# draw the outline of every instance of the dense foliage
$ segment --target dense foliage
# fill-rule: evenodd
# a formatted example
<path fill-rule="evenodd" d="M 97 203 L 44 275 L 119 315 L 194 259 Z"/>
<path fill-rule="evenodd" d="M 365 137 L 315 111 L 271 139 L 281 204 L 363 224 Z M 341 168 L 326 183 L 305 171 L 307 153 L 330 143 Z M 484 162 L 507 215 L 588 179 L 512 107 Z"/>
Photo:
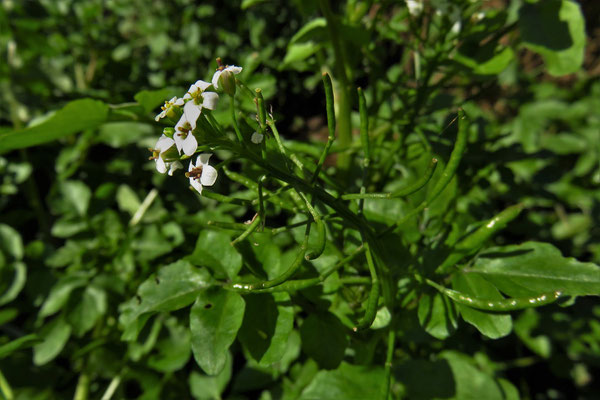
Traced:
<path fill-rule="evenodd" d="M 597 398 L 600 393 L 595 377 L 600 371 L 600 306 L 594 297 L 600 294 L 600 190 L 600 117 L 599 6 L 570 0 L 293 1 L 245 0 L 240 2 L 60 0 L 4 1 L 0 4 L 0 85 L 3 98 L 0 110 L 0 392 L 5 399 L 119 398 L 272 399 L 480 399 Z"/>

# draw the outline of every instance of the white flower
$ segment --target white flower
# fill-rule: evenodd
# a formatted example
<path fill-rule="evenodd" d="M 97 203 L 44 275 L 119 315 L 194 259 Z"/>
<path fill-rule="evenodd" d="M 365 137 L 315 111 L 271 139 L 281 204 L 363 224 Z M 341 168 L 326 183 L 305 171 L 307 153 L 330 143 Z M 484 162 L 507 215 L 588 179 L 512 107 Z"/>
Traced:
<path fill-rule="evenodd" d="M 170 138 L 163 134 L 159 139 L 156 144 L 154 149 L 150 149 L 153 154 L 150 158 L 155 160 L 156 164 L 156 168 L 159 173 L 166 173 L 168 168 L 168 173 L 171 177 L 174 171 L 182 167 L 181 163 L 177 160 L 171 161 L 165 161 L 164 155 L 167 151 L 171 149 L 175 142 L 172 138 Z"/>
<path fill-rule="evenodd" d="M 206 92 L 205 90 L 212 85 L 199 79 L 196 83 L 192 84 L 183 98 L 186 102 L 184 106 L 184 115 L 186 116 L 186 120 L 190 123 L 192 130 L 195 129 L 197 120 L 200 115 L 203 108 L 215 110 L 218 99 L 218 94 L 214 92 Z"/>
<path fill-rule="evenodd" d="M 423 10 L 423 4 L 421 0 L 406 0 L 406 3 L 409 13 L 414 16 L 418 16 Z"/>
<path fill-rule="evenodd" d="M 184 100 L 180 98 L 174 97 L 173 98 L 167 101 L 165 101 L 165 103 L 161 108 L 162 112 L 155 117 L 155 121 L 159 121 L 162 118 L 166 117 L 169 112 L 172 108 L 176 106 L 179 107 L 184 105 Z"/>
<path fill-rule="evenodd" d="M 264 135 L 260 133 L 256 132 L 254 132 L 251 137 L 251 139 L 252 143 L 256 144 L 260 144 L 263 141 Z"/>
<path fill-rule="evenodd" d="M 212 154 L 206 153 L 202 153 L 197 158 L 195 166 L 191 160 L 188 171 L 186 174 L 190 181 L 191 186 L 201 194 L 203 186 L 211 186 L 215 183 L 218 174 L 215 168 L 208 164 L 210 158 Z"/>
<path fill-rule="evenodd" d="M 227 67 L 222 67 L 218 68 L 216 72 L 214 74 L 212 80 L 212 84 L 215 89 L 218 89 L 219 79 L 221 75 L 225 72 L 229 72 L 233 74 L 238 74 L 242 71 L 242 67 L 234 66 L 225 66 Z"/>
<path fill-rule="evenodd" d="M 191 124 L 187 119 L 185 112 L 175 126 L 175 131 L 173 135 L 174 141 L 176 146 L 179 153 L 183 150 L 185 155 L 190 156 L 194 154 L 198 146 L 197 140 L 192 132 L 193 128 Z"/>

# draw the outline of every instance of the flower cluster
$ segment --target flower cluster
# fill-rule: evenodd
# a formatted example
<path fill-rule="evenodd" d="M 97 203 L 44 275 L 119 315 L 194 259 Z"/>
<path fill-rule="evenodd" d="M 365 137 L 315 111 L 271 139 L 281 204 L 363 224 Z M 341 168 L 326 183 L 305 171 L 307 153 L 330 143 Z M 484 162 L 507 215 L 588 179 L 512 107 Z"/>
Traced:
<path fill-rule="evenodd" d="M 166 128 L 153 149 L 150 159 L 155 160 L 158 172 L 172 175 L 174 171 L 183 167 L 180 161 L 182 154 L 190 158 L 197 152 L 198 142 L 194 132 L 197 126 L 198 120 L 204 110 L 215 110 L 219 99 L 218 91 L 232 96 L 235 92 L 235 79 L 234 74 L 238 74 L 242 71 L 242 67 L 232 66 L 223 66 L 218 58 L 219 66 L 210 83 L 200 80 L 191 85 L 182 98 L 174 97 L 166 102 L 161 108 L 161 112 L 155 117 L 156 121 L 165 118 L 178 121 L 173 128 Z M 201 193 L 203 186 L 212 186 L 217 178 L 217 169 L 207 164 L 211 154 L 203 153 L 198 156 L 195 165 L 191 159 L 187 175 L 190 180 L 191 186 Z"/>

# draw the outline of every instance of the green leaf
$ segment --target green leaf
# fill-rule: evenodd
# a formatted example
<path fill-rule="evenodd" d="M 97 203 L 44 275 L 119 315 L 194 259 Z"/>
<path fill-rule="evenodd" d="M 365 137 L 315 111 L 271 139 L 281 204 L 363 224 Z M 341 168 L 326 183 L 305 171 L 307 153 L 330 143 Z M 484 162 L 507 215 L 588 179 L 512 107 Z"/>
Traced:
<path fill-rule="evenodd" d="M 475 367 L 475 362 L 465 355 L 459 353 L 454 351 L 445 351 L 440 356 L 447 361 L 452 372 L 455 386 L 454 396 L 450 398 L 459 400 L 466 399 L 504 400 L 505 398 L 497 382 L 489 375 L 481 371 Z"/>
<path fill-rule="evenodd" d="M 421 325 L 429 334 L 438 339 L 443 340 L 450 336 L 457 329 L 457 312 L 453 302 L 448 298 L 437 291 L 434 295 L 427 293 L 420 299 L 418 309 L 418 318 Z"/>
<path fill-rule="evenodd" d="M 139 143 L 143 138 L 151 136 L 155 133 L 155 129 L 152 125 L 144 123 L 134 122 L 126 121 L 128 122 L 113 122 L 105 123 L 100 126 L 99 131 L 95 138 L 97 142 L 106 144 L 114 148 L 119 148 L 132 143 Z"/>
<path fill-rule="evenodd" d="M 318 44 L 311 41 L 303 43 L 297 43 L 288 45 L 287 51 L 283 61 L 282 66 L 290 66 L 293 64 L 298 63 L 305 60 L 309 57 L 316 53 L 322 47 Z"/>
<path fill-rule="evenodd" d="M 239 339 L 253 359 L 263 365 L 269 365 L 280 361 L 286 350 L 289 336 L 293 328 L 294 314 L 289 295 L 285 293 L 275 293 L 273 294 L 259 294 L 246 297 L 246 310 L 242 326 L 239 332 Z"/>
<path fill-rule="evenodd" d="M 137 93 L 134 98 L 143 108 L 145 113 L 149 113 L 157 108 L 172 97 L 177 95 L 178 91 L 174 88 L 163 88 L 165 89 L 153 90 L 143 90 Z"/>
<path fill-rule="evenodd" d="M 316 361 L 322 369 L 333 369 L 338 368 L 343 359 L 346 347 L 348 346 L 347 329 L 336 316 L 328 312 L 314 312 L 307 317 L 300 328 L 300 332 L 302 341 L 302 350 Z"/>
<path fill-rule="evenodd" d="M 498 74 L 508 67 L 514 58 L 514 51 L 509 47 L 504 47 L 497 45 L 494 41 L 482 46 L 475 44 L 475 51 L 467 51 L 471 49 L 461 48 L 461 52 L 456 53 L 454 60 L 469 68 L 473 73 L 480 75 L 494 75 Z"/>
<path fill-rule="evenodd" d="M 527 242 L 523 244 L 491 248 L 482 253 L 469 273 L 474 273 L 480 275 L 510 297 L 527 297 L 555 291 L 559 291 L 564 294 L 573 296 L 590 295 L 600 295 L 600 269 L 596 264 L 580 262 L 572 258 L 563 257 L 559 250 L 549 243 Z"/>
<path fill-rule="evenodd" d="M 118 188 L 116 196 L 117 203 L 120 210 L 128 212 L 132 216 L 136 213 L 140 206 L 141 202 L 138 196 L 129 185 L 122 184 Z"/>
<path fill-rule="evenodd" d="M 332 399 L 362 400 L 367 399 L 376 399 L 380 398 L 380 392 L 384 382 L 385 375 L 383 369 L 379 367 L 365 366 L 357 366 L 342 362 L 337 369 L 330 371 L 322 370 L 318 372 L 307 387 L 301 393 L 299 400 Z"/>
<path fill-rule="evenodd" d="M 54 223 L 51 230 L 51 234 L 56 237 L 63 238 L 68 238 L 89 228 L 88 222 L 78 217 L 73 218 L 72 216 L 66 216 L 61 218 Z"/>
<path fill-rule="evenodd" d="M 243 10 L 245 10 L 253 6 L 266 2 L 268 0 L 243 0 L 241 6 L 239 7 Z"/>
<path fill-rule="evenodd" d="M 40 342 L 40 338 L 35 334 L 30 334 L 18 338 L 0 346 L 0 360 L 10 355 L 16 351 L 26 348 L 31 347 Z"/>
<path fill-rule="evenodd" d="M 557 240 L 563 240 L 571 238 L 581 233 L 586 233 L 593 223 L 592 218 L 586 214 L 570 214 L 556 222 L 552 227 L 551 231 L 553 236 Z"/>
<path fill-rule="evenodd" d="M 550 338 L 545 335 L 534 336 L 533 331 L 538 327 L 540 316 L 538 312 L 534 309 L 528 309 L 521 313 L 519 317 L 515 322 L 514 327 L 516 334 L 529 349 L 540 356 L 546 359 L 550 357 L 552 351 Z"/>
<path fill-rule="evenodd" d="M 197 400 L 220 400 L 222 392 L 223 392 L 231 378 L 232 372 L 232 367 L 233 363 L 231 354 L 228 353 L 226 363 L 224 368 L 218 375 L 214 376 L 201 375 L 200 373 L 193 371 L 189 376 L 188 382 L 192 396 Z"/>
<path fill-rule="evenodd" d="M 24 250 L 22 240 L 20 234 L 15 229 L 8 225 L 4 224 L 0 224 L 0 250 L 5 254 L 9 256 L 14 260 L 20 260 L 23 258 L 23 254 Z"/>
<path fill-rule="evenodd" d="M 188 327 L 184 325 L 178 325 L 176 318 L 169 318 L 166 323 L 169 333 L 168 337 L 160 339 L 154 347 L 156 353 L 150 355 L 147 362 L 148 366 L 160 372 L 173 372 L 183 368 L 188 361 L 191 355 L 191 336 Z"/>
<path fill-rule="evenodd" d="M 49 142 L 78 132 L 87 129 L 91 129 L 96 127 L 101 123 L 105 121 L 108 115 L 108 106 L 101 101 L 89 99 L 79 99 L 71 102 L 61 109 L 56 112 L 40 124 L 11 132 L 0 134 L 0 154 L 16 149 L 34 146 Z"/>
<path fill-rule="evenodd" d="M 60 186 L 61 192 L 67 203 L 76 211 L 78 215 L 83 216 L 86 214 L 91 196 L 91 191 L 87 185 L 80 181 L 63 181 Z"/>
<path fill-rule="evenodd" d="M 244 317 L 245 303 L 243 298 L 237 293 L 224 290 L 216 287 L 202 291 L 199 295 L 191 310 L 190 317 L 190 326 L 192 337 L 192 350 L 197 363 L 209 375 L 217 375 L 224 369 L 227 359 L 227 351 L 235 339 Z"/>
<path fill-rule="evenodd" d="M 221 231 L 207 230 L 203 230 L 199 236 L 193 254 L 186 259 L 194 264 L 209 268 L 214 272 L 216 278 L 224 278 L 235 279 L 242 265 L 242 260 L 241 256 L 231 244 L 230 236 L 226 233 Z"/>
<path fill-rule="evenodd" d="M 40 343 L 34 346 L 34 364 L 40 366 L 52 361 L 62 350 L 66 344 L 71 334 L 71 328 L 63 318 L 59 317 L 43 327 L 38 335 L 44 340 Z"/>
<path fill-rule="evenodd" d="M 297 42 L 303 42 L 315 40 L 320 40 L 325 37 L 327 37 L 326 27 L 327 23 L 326 19 L 322 17 L 313 19 L 305 25 L 297 32 L 293 36 L 289 41 L 289 45 L 295 44 Z"/>
<path fill-rule="evenodd" d="M 69 305 L 66 316 L 67 320 L 73 329 L 73 334 L 77 336 L 81 336 L 88 331 L 93 328 L 97 320 L 106 312 L 107 304 L 106 292 L 94 286 L 88 286 L 82 292 L 80 296 L 70 298 Z"/>
<path fill-rule="evenodd" d="M 25 285 L 27 278 L 27 268 L 25 264 L 21 262 L 14 262 L 0 269 L 0 277 L 3 278 L 0 282 L 9 282 L 5 279 L 5 271 L 6 271 L 12 268 L 14 271 L 10 286 L 5 289 L 4 284 L 0 284 L 0 289 L 2 289 L 3 293 L 0 297 L 0 305 L 3 305 L 15 299 L 21 291 Z"/>
<path fill-rule="evenodd" d="M 519 24 L 524 46 L 540 54 L 544 59 L 549 73 L 554 76 L 558 76 L 573 73 L 579 70 L 583 62 L 586 39 L 585 34 L 585 21 L 580 7 L 576 2 L 568 0 L 544 0 L 533 4 L 528 2 L 524 4 L 519 11 Z"/>
<path fill-rule="evenodd" d="M 123 340 L 135 340 L 142 326 L 134 323 L 141 316 L 149 313 L 173 311 L 187 306 L 195 300 L 198 294 L 211 285 L 211 278 L 207 271 L 199 269 L 184 261 L 179 261 L 158 269 L 157 275 L 146 280 L 138 289 L 137 296 L 122 306 L 120 320 L 121 324 L 128 328 L 123 334 Z"/>
<path fill-rule="evenodd" d="M 39 317 L 42 318 L 49 316 L 59 311 L 66 303 L 72 291 L 80 287 L 87 285 L 89 279 L 87 276 L 73 275 L 67 275 L 59 280 L 52 288 L 48 296 L 42 306 L 39 313 Z"/>
<path fill-rule="evenodd" d="M 518 389 L 509 381 L 505 379 L 497 379 L 497 383 L 499 384 L 503 394 L 503 400 L 520 400 L 520 397 Z"/>
<path fill-rule="evenodd" d="M 493 339 L 497 339 L 508 335 L 512 329 L 512 317 L 508 314 L 492 313 L 474 309 L 466 305 L 457 304 L 457 307 L 463 319 L 467 322 L 474 326 L 484 335 Z M 504 298 L 495 286 L 478 275 L 458 273 L 454 275 L 452 283 L 454 289 L 468 295 L 473 298 L 491 300 L 491 301 L 500 300 Z"/>

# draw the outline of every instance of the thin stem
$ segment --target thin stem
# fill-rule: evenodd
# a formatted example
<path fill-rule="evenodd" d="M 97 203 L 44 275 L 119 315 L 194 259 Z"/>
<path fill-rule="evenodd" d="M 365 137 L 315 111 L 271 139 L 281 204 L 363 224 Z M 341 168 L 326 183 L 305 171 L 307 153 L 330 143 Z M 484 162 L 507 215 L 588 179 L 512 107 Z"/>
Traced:
<path fill-rule="evenodd" d="M 375 318 L 377 311 L 378 302 L 380 295 L 380 285 L 376 267 L 374 262 L 373 255 L 369 246 L 368 242 L 365 242 L 366 254 L 367 263 L 371 277 L 371 288 L 367 302 L 367 308 L 364 316 L 353 329 L 355 332 L 359 330 L 365 329 L 371 326 Z"/>
<path fill-rule="evenodd" d="M 208 198 L 224 203 L 241 205 L 246 206 L 251 206 L 252 202 L 246 199 L 234 198 L 229 196 L 225 196 L 215 192 L 203 191 L 202 196 Z"/>
<path fill-rule="evenodd" d="M 120 374 L 114 377 L 109 384 L 101 399 L 102 400 L 110 400 L 119 386 L 122 379 L 122 373 L 120 373 Z"/>
<path fill-rule="evenodd" d="M 370 148 L 368 128 L 368 115 L 365 95 L 362 88 L 357 89 L 359 101 L 360 129 L 360 134 L 363 153 L 363 172 L 362 183 L 360 191 L 362 195 L 366 192 L 369 181 L 369 169 L 371 157 Z M 364 200 L 360 199 L 358 207 L 359 213 L 363 214 Z"/>
<path fill-rule="evenodd" d="M 268 289 L 282 284 L 294 275 L 302 263 L 304 259 L 307 248 L 309 231 L 310 231 L 310 224 L 308 224 L 304 239 L 296 258 L 287 270 L 279 276 L 271 280 L 255 283 L 246 284 L 244 283 L 232 283 L 223 286 L 227 289 L 241 291 L 253 291 L 259 289 Z"/>
<path fill-rule="evenodd" d="M 255 91 L 255 100 L 257 108 L 258 121 L 259 123 L 260 133 L 265 134 L 266 130 L 266 110 L 262 93 L 261 89 L 257 88 Z"/>
<path fill-rule="evenodd" d="M 133 226 L 137 225 L 142 218 L 158 194 L 158 190 L 154 188 L 147 195 L 129 222 L 129 226 Z"/>
<path fill-rule="evenodd" d="M 90 379 L 88 374 L 84 370 L 79 376 L 73 400 L 87 400 L 89 391 L 89 387 Z"/>
<path fill-rule="evenodd" d="M 323 73 L 322 78 L 324 86 L 326 98 L 326 107 L 328 126 L 328 139 L 319 160 L 310 182 L 314 183 L 318 177 L 325 160 L 328 155 L 335 138 L 336 121 L 335 116 L 334 105 L 333 90 L 331 78 L 328 73 Z"/>
<path fill-rule="evenodd" d="M 258 214 L 256 214 L 253 219 L 251 223 L 247 227 L 245 231 L 231 242 L 231 245 L 234 246 L 240 242 L 244 240 L 252 233 L 257 229 L 260 224 L 262 220 L 261 216 Z"/>
<path fill-rule="evenodd" d="M 233 96 L 230 96 L 230 113 L 232 121 L 236 135 L 238 142 L 243 145 L 243 138 L 237 122 L 236 114 L 235 109 L 235 101 Z"/>
<path fill-rule="evenodd" d="M 243 288 L 235 285 L 225 285 L 225 289 L 248 293 L 261 293 L 284 292 L 295 291 L 318 285 L 322 283 L 332 274 L 348 263 L 364 251 L 364 246 L 360 246 L 352 252 L 353 253 L 341 260 L 318 277 L 305 279 L 293 280 L 289 280 L 277 286 L 266 288 L 255 289 L 246 287 Z M 367 284 L 371 282 L 371 277 L 360 277 L 355 276 L 340 278 L 341 284 L 355 284 L 359 285 L 363 284 Z"/>
<path fill-rule="evenodd" d="M 389 229 L 384 232 L 386 232 L 390 230 L 397 231 L 404 223 L 417 214 L 422 211 L 435 200 L 448 184 L 455 174 L 467 144 L 468 134 L 468 126 L 466 122 L 466 115 L 462 109 L 459 109 L 458 117 L 459 121 L 459 126 L 457 139 L 449 160 L 440 178 L 436 183 L 433 189 L 422 203 L 406 215 Z"/>
<path fill-rule="evenodd" d="M 388 334 L 387 349 L 385 368 L 385 374 L 384 385 L 382 389 L 381 395 L 381 399 L 386 400 L 390 398 L 391 392 L 390 390 L 391 386 L 391 372 L 393 364 L 393 359 L 395 344 L 395 331 L 394 324 L 390 323 Z"/>
<path fill-rule="evenodd" d="M 350 98 L 348 90 L 349 82 L 346 70 L 347 63 L 344 53 L 343 43 L 337 27 L 337 22 L 331 10 L 329 0 L 319 0 L 321 10 L 327 22 L 327 26 L 335 56 L 335 64 L 336 76 L 340 83 L 337 92 L 338 118 L 339 123 L 338 128 L 340 146 L 344 149 L 350 146 L 352 139 L 351 133 Z M 338 156 L 338 166 L 342 171 L 346 171 L 350 166 L 351 159 L 348 154 L 342 152 Z"/>
<path fill-rule="evenodd" d="M 430 163 L 423 176 L 419 180 L 405 188 L 399 190 L 395 192 L 385 193 L 365 193 L 345 194 L 340 197 L 344 200 L 363 199 L 389 199 L 403 197 L 407 196 L 416 192 L 426 185 L 432 177 L 437 165 L 438 159 L 433 158 Z"/>
<path fill-rule="evenodd" d="M 286 149 L 283 144 L 281 140 L 280 135 L 276 127 L 275 122 L 272 118 L 267 119 L 267 123 L 271 129 L 275 138 L 278 148 L 280 152 L 284 157 L 285 161 L 287 165 L 289 158 L 293 162 L 300 171 L 302 178 L 304 175 L 304 166 L 302 162 L 298 159 L 294 153 L 292 153 L 288 156 Z"/>

